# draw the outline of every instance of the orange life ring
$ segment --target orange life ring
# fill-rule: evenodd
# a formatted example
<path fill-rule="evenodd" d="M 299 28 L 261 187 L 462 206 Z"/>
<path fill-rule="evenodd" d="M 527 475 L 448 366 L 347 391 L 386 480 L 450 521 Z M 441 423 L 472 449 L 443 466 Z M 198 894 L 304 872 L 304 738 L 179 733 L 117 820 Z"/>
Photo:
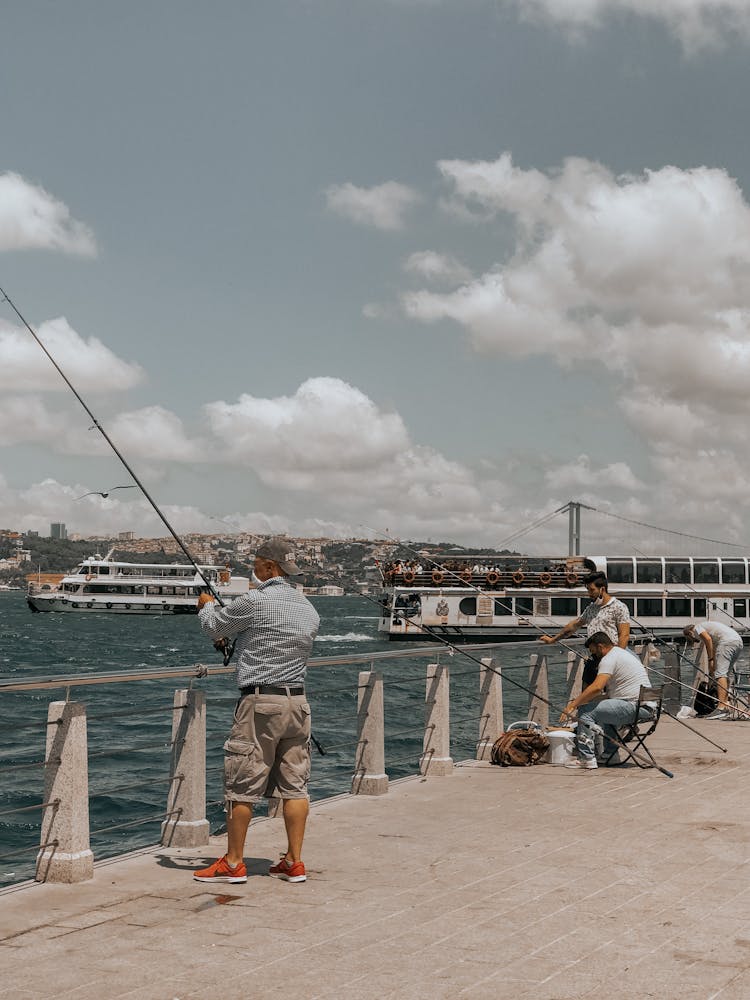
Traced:
<path fill-rule="evenodd" d="M 463 582 L 470 583 L 472 580 L 473 574 L 470 569 L 465 569 L 460 573 L 460 578 Z"/>
<path fill-rule="evenodd" d="M 571 587 L 575 586 L 578 582 L 578 574 L 570 572 L 566 576 L 566 583 Z"/>
<path fill-rule="evenodd" d="M 539 581 L 540 585 L 544 586 L 548 586 L 551 582 L 552 578 L 550 572 L 542 572 L 539 577 Z"/>
<path fill-rule="evenodd" d="M 414 583 L 415 577 L 415 573 L 411 571 L 408 571 L 403 574 L 403 579 L 405 584 L 410 585 Z"/>
<path fill-rule="evenodd" d="M 93 578 L 93 574 L 92 574 L 88 573 L 90 574 L 86 574 L 85 579 L 87 581 L 91 581 Z"/>
<path fill-rule="evenodd" d="M 497 584 L 500 579 L 500 575 L 495 571 L 490 571 L 486 576 L 486 581 L 489 585 L 493 586 Z"/>
<path fill-rule="evenodd" d="M 444 574 L 441 570 L 435 569 L 432 573 L 432 582 L 437 585 L 441 584 L 444 580 Z"/>
<path fill-rule="evenodd" d="M 514 584 L 518 585 L 522 584 L 525 578 L 524 573 L 519 570 L 514 572 L 512 576 L 512 580 Z"/>

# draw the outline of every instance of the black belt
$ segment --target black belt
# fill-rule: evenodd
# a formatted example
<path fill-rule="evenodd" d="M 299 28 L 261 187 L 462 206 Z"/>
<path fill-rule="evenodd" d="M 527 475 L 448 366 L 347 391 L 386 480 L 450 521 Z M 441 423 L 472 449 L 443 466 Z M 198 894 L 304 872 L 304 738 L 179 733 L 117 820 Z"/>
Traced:
<path fill-rule="evenodd" d="M 251 685 L 240 689 L 240 696 L 243 697 L 249 695 L 280 695 L 284 696 L 301 695 L 305 693 L 304 685 L 284 686 L 256 685 Z"/>

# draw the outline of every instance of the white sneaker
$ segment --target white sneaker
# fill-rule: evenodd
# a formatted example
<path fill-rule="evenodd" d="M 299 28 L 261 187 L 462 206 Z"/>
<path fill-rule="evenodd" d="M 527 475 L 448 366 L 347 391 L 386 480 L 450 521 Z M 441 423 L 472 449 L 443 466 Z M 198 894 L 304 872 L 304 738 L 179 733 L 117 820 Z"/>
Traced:
<path fill-rule="evenodd" d="M 713 712 L 703 718 L 710 720 L 726 720 L 730 718 L 730 714 L 728 710 L 716 708 Z"/>
<path fill-rule="evenodd" d="M 598 764 L 596 758 L 578 758 L 565 763 L 565 768 L 580 769 L 598 769 Z"/>

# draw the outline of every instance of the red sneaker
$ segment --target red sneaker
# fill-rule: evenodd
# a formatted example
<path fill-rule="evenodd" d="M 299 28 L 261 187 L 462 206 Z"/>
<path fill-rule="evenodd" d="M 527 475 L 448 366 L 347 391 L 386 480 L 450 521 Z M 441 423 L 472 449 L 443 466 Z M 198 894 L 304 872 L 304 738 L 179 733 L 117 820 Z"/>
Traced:
<path fill-rule="evenodd" d="M 225 855 L 206 868 L 194 872 L 194 879 L 202 882 L 219 883 L 243 883 L 247 881 L 247 871 L 244 861 L 240 862 L 234 868 L 229 865 Z"/>
<path fill-rule="evenodd" d="M 286 855 L 282 854 L 279 862 L 269 868 L 269 876 L 276 877 L 291 882 L 304 882 L 306 879 L 306 871 L 303 861 L 292 862 L 288 860 Z"/>

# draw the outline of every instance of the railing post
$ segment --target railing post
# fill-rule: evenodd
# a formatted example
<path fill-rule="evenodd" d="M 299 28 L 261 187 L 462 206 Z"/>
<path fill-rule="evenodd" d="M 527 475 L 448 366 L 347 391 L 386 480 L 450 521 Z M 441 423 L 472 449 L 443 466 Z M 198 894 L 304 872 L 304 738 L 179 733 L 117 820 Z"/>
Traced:
<path fill-rule="evenodd" d="M 449 670 L 447 666 L 440 664 L 429 664 L 427 668 L 425 710 L 425 729 L 422 754 L 419 763 L 420 774 L 440 776 L 452 773 L 453 761 L 450 755 L 450 713 Z"/>
<path fill-rule="evenodd" d="M 479 726 L 479 737 L 476 748 L 476 760 L 489 760 L 493 744 L 503 731 L 504 726 L 503 717 L 503 703 L 501 663 L 499 658 L 482 658 L 480 670 L 480 704 L 481 712 Z"/>
<path fill-rule="evenodd" d="M 384 708 L 382 675 L 373 671 L 363 671 L 359 673 L 358 688 L 357 743 L 355 754 L 355 767 L 351 787 L 351 794 L 374 795 L 385 794 L 388 790 L 388 776 L 385 771 L 384 736 Z"/>
<path fill-rule="evenodd" d="M 209 824 L 206 818 L 206 693 L 196 689 L 179 689 L 174 692 L 172 731 L 172 744 L 170 774 L 171 781 L 167 799 L 167 815 L 162 824 L 161 844 L 171 847 L 191 847 L 207 845 L 209 841 Z"/>
<path fill-rule="evenodd" d="M 566 704 L 570 702 L 576 696 L 581 693 L 584 658 L 573 650 L 569 650 L 567 654 L 566 667 Z"/>
<path fill-rule="evenodd" d="M 529 697 L 527 718 L 544 726 L 549 725 L 548 684 L 548 676 L 547 659 L 545 655 L 531 654 L 531 661 L 529 675 L 529 686 L 532 692 Z"/>
<path fill-rule="evenodd" d="M 664 659 L 664 682 L 663 701 L 664 709 L 670 714 L 679 710 L 681 700 L 680 696 L 681 688 L 681 672 L 680 663 L 676 648 L 669 646 L 666 651 Z"/>
<path fill-rule="evenodd" d="M 44 803 L 52 803 L 42 813 L 40 848 L 37 858 L 35 880 L 42 882 L 75 883 L 93 878 L 93 855 L 90 849 L 86 710 L 84 704 L 59 701 L 49 704 L 45 764 Z"/>

